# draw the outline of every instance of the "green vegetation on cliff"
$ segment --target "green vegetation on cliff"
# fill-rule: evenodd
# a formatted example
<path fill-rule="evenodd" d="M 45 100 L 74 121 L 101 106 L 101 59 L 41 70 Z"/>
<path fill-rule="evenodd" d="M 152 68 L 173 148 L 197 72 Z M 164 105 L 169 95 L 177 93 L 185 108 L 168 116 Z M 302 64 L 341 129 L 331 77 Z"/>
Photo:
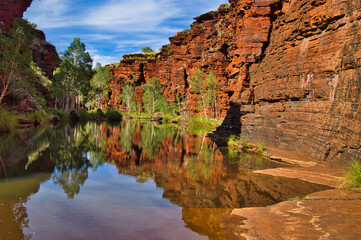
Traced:
<path fill-rule="evenodd" d="M 34 69 L 32 67 L 32 53 L 30 49 L 34 39 L 33 30 L 34 25 L 31 24 L 25 20 L 21 19 L 16 19 L 13 24 L 13 29 L 6 35 L 1 33 L 0 35 L 0 104 L 4 99 L 4 97 L 8 95 L 15 99 L 19 99 L 23 97 L 29 97 L 34 102 L 36 102 L 35 98 L 36 76 Z"/>

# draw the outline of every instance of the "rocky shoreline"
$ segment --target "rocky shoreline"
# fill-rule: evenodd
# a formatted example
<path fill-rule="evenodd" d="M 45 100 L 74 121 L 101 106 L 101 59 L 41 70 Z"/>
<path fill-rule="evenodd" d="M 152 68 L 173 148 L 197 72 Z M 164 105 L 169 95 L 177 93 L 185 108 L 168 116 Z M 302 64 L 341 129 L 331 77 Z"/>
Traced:
<path fill-rule="evenodd" d="M 236 209 L 233 210 L 221 219 L 222 225 L 227 227 L 226 232 L 236 239 L 259 240 L 265 240 L 272 239 L 276 240 L 283 239 L 354 239 L 361 235 L 361 230 L 359 227 L 361 216 L 361 191 L 357 189 L 337 189 L 340 184 L 340 178 L 344 176 L 344 170 L 339 166 L 331 166 L 327 163 L 313 161 L 302 159 L 292 159 L 293 164 L 298 164 L 297 168 L 280 168 L 257 171 L 257 173 L 291 178 L 295 178 L 314 183 L 330 186 L 332 189 L 314 193 L 304 196 L 300 196 L 296 198 L 266 207 L 260 207 Z M 279 155 L 278 159 L 283 159 L 287 161 L 292 153 L 279 149 L 273 149 L 274 153 Z"/>

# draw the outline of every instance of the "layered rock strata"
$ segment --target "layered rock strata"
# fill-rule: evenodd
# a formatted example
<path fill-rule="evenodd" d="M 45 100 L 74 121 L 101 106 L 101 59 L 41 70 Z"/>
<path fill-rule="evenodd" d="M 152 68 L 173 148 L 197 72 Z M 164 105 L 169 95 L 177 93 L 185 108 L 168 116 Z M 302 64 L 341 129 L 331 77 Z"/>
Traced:
<path fill-rule="evenodd" d="M 198 104 L 199 96 L 191 93 L 189 78 L 196 70 L 201 69 L 207 74 L 213 72 L 216 76 L 220 90 L 217 96 L 218 106 L 218 114 L 225 119 L 220 130 L 243 134 L 253 141 L 263 141 L 267 144 L 308 153 L 321 160 L 340 159 L 348 159 L 353 156 L 361 156 L 361 121 L 360 98 L 361 94 L 360 69 L 361 48 L 360 23 L 361 19 L 360 0 L 343 0 L 339 1 L 325 0 L 300 1 L 292 0 L 230 0 L 230 5 L 223 5 L 216 11 L 204 14 L 196 18 L 189 32 L 181 32 L 170 38 L 171 44 L 163 47 L 160 53 L 152 55 L 128 55 L 117 65 L 109 66 L 111 74 L 110 81 L 113 89 L 110 106 L 123 106 L 120 97 L 122 84 L 126 81 L 134 81 L 137 87 L 137 98 L 139 103 L 142 94 L 141 86 L 152 77 L 159 77 L 164 86 L 164 93 L 168 100 L 174 101 L 177 94 L 185 103 L 186 108 L 193 114 L 199 112 Z M 213 109 L 209 109 L 209 115 L 213 115 Z"/>

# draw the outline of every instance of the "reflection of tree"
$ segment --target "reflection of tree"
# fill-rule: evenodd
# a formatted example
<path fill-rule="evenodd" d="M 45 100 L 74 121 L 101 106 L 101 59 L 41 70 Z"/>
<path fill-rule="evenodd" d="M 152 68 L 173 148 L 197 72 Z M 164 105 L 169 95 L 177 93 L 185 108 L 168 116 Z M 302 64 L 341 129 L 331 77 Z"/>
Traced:
<path fill-rule="evenodd" d="M 73 199 L 75 195 L 79 193 L 80 189 L 80 185 L 81 187 L 85 182 L 88 176 L 88 169 L 78 170 L 74 169 L 76 170 L 71 170 L 68 172 L 64 172 L 59 174 L 55 173 L 53 176 L 53 180 L 55 184 L 57 184 L 61 185 L 64 191 L 67 195 L 69 199 Z"/>
<path fill-rule="evenodd" d="M 202 176 L 206 180 L 210 178 L 213 172 L 214 168 L 218 166 L 219 162 L 215 159 L 214 155 L 217 148 L 215 143 L 210 141 L 204 135 L 201 142 L 197 141 L 196 146 L 196 150 L 197 154 L 194 154 L 189 157 L 186 167 L 187 172 L 192 179 L 196 181 Z"/>
<path fill-rule="evenodd" d="M 31 236 L 25 236 L 23 230 L 29 227 L 29 220 L 27 212 L 26 204 L 30 197 L 38 192 L 41 184 L 49 180 L 51 174 L 38 174 L 32 177 L 16 178 L 6 181 L 1 181 L 0 186 L 0 239 L 30 239 Z"/>
<path fill-rule="evenodd" d="M 52 171 L 54 167 L 49 159 L 44 158 L 43 155 L 49 144 L 52 129 L 44 127 L 18 130 L 7 134 L 0 134 L 0 178 L 10 178 L 28 175 L 35 172 L 47 172 Z M 38 163 L 31 164 L 36 161 Z"/>
<path fill-rule="evenodd" d="M 120 138 L 119 140 L 122 147 L 123 151 L 130 152 L 133 142 L 133 136 L 136 130 L 136 122 L 134 121 L 124 121 L 120 133 Z"/>
<path fill-rule="evenodd" d="M 56 136 L 50 146 L 51 159 L 56 163 L 56 170 L 53 175 L 53 180 L 55 184 L 60 184 L 68 197 L 72 199 L 80 190 L 80 186 L 82 186 L 88 177 L 88 167 L 96 171 L 97 166 L 104 163 L 106 158 L 105 147 L 105 140 L 100 136 L 101 132 L 99 126 L 94 123 L 88 123 L 87 125 L 74 128 L 67 127 Z"/>
<path fill-rule="evenodd" d="M 152 158 L 156 158 L 157 155 L 159 151 L 159 147 L 164 139 L 168 136 L 173 135 L 176 133 L 176 129 L 174 127 L 166 125 L 158 127 L 153 124 L 144 124 L 142 127 L 141 134 L 142 138 L 141 139 L 141 146 L 147 157 Z"/>

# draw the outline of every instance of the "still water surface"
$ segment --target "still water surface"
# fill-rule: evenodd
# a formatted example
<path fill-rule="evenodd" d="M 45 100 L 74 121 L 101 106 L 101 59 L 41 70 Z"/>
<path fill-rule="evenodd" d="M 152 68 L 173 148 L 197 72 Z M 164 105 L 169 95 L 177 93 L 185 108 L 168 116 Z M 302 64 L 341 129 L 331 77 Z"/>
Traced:
<path fill-rule="evenodd" d="M 289 198 L 325 189 L 326 187 L 297 180 L 251 173 L 253 170 L 280 167 L 280 164 L 267 161 L 258 156 L 230 152 L 226 149 L 219 148 L 204 134 L 195 134 L 177 125 L 160 125 L 149 122 L 125 121 L 118 125 L 90 123 L 74 127 L 66 126 L 54 128 L 46 126 L 36 129 L 22 130 L 18 132 L 0 136 L 0 239 L 231 239 L 232 235 L 226 222 L 222 222 L 233 208 L 270 205 Z"/>

